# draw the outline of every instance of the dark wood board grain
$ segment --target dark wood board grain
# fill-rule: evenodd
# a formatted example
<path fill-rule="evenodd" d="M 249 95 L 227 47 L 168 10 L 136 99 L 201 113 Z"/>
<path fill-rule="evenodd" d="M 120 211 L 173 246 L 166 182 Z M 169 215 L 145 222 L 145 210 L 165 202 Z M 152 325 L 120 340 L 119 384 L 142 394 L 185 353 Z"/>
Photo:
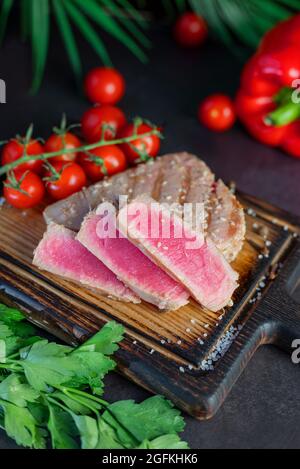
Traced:
<path fill-rule="evenodd" d="M 0 212 L 0 297 L 2 301 L 20 308 L 31 321 L 69 343 L 75 344 L 85 339 L 111 318 L 125 324 L 126 336 L 116 357 L 120 371 L 134 381 L 153 392 L 165 394 L 181 408 L 201 419 L 209 418 L 216 412 L 256 349 L 263 343 L 274 343 L 288 350 L 296 331 L 300 331 L 299 280 L 300 244 L 296 236 L 300 231 L 300 222 L 297 218 L 252 197 L 239 194 L 240 200 L 246 210 L 247 232 L 244 248 L 233 265 L 240 275 L 240 286 L 235 295 L 233 306 L 217 313 L 210 312 L 193 302 L 175 312 L 161 313 L 149 304 L 131 305 L 101 297 L 90 291 L 48 273 L 37 270 L 31 263 L 33 250 L 41 237 L 45 227 L 40 209 L 23 212 L 2 205 Z M 203 372 L 203 361 L 210 357 L 219 341 L 230 327 L 234 327 L 234 333 L 238 334 L 225 355 L 213 364 L 213 370 Z"/>

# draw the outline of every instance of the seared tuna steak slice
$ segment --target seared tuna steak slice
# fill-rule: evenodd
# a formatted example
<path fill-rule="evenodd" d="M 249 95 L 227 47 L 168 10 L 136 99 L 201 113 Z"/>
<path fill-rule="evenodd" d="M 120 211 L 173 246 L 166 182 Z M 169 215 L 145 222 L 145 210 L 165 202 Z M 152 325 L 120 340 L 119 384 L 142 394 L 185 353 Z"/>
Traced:
<path fill-rule="evenodd" d="M 107 237 L 108 233 L 105 230 L 106 223 L 110 223 L 110 226 L 115 226 L 112 221 L 110 222 L 107 216 L 105 218 L 95 212 L 91 212 L 84 220 L 76 238 L 93 254 L 98 258 L 142 299 L 155 305 L 162 310 L 175 310 L 188 303 L 189 293 L 177 282 L 158 267 L 136 247 L 124 237 L 120 237 L 117 229 L 115 232 L 116 237 Z"/>
<path fill-rule="evenodd" d="M 245 222 L 243 209 L 236 198 L 225 184 L 219 179 L 215 186 L 215 190 L 211 193 L 210 202 L 207 207 L 208 217 L 208 233 L 215 244 L 229 262 L 233 261 L 242 247 L 245 234 Z"/>
<path fill-rule="evenodd" d="M 137 303 L 140 302 L 139 298 L 128 288 L 98 259 L 94 256 L 80 243 L 75 238 L 75 233 L 57 224 L 51 223 L 48 227 L 42 239 L 34 252 L 33 264 L 42 269 L 61 276 L 73 281 L 78 282 L 90 288 L 95 289 L 100 293 L 113 298 L 129 302 L 130 301 Z"/>
<path fill-rule="evenodd" d="M 211 240 L 198 233 L 194 232 L 191 227 L 173 212 L 146 196 L 141 196 L 127 206 L 121 209 L 118 216 L 118 224 L 120 232 L 136 245 L 153 261 L 184 286 L 197 301 L 205 307 L 213 311 L 217 311 L 229 303 L 232 295 L 237 286 L 238 275 L 230 266 Z M 154 227 L 158 228 L 155 237 L 153 233 Z"/>
<path fill-rule="evenodd" d="M 130 169 L 122 173 L 103 180 L 61 201 L 56 202 L 45 209 L 44 216 L 47 223 L 53 221 L 73 230 L 78 231 L 84 217 L 91 210 L 95 209 L 101 202 L 105 201 L 117 204 L 119 195 L 127 195 L 130 201 L 144 193 L 158 201 L 181 205 L 187 202 L 194 204 L 204 203 L 204 229 L 213 239 L 228 261 L 235 258 L 242 246 L 245 228 L 245 221 L 243 211 L 238 202 L 223 183 L 218 182 L 215 192 L 214 175 L 205 163 L 194 155 L 184 152 L 166 155 Z M 216 214 L 218 222 L 214 216 L 214 207 L 221 205 L 226 209 L 225 222 L 219 217 L 220 212 Z"/>

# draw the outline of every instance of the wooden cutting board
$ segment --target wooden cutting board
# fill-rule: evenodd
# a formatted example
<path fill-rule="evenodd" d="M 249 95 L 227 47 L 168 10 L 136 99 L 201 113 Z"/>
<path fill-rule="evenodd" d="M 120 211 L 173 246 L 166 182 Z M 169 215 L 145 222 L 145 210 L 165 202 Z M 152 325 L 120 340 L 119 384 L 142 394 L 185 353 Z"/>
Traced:
<path fill-rule="evenodd" d="M 200 419 L 210 418 L 222 403 L 236 380 L 257 348 L 262 344 L 274 343 L 289 351 L 293 338 L 300 337 L 300 243 L 297 236 L 300 232 L 300 219 L 252 197 L 238 194 L 239 199 L 246 211 L 247 231 L 244 248 L 232 266 L 240 273 L 240 286 L 236 292 L 233 306 L 216 313 L 206 310 L 193 301 L 178 311 L 163 313 L 145 302 L 137 305 L 113 301 L 56 276 L 36 269 L 31 263 L 33 251 L 45 229 L 41 208 L 22 212 L 2 204 L 0 211 L 0 300 L 23 311 L 31 321 L 69 343 L 76 344 L 95 332 L 107 321 L 113 319 L 125 325 L 126 335 L 116 356 L 120 373 L 154 393 L 162 393 L 173 401 L 179 407 Z"/>

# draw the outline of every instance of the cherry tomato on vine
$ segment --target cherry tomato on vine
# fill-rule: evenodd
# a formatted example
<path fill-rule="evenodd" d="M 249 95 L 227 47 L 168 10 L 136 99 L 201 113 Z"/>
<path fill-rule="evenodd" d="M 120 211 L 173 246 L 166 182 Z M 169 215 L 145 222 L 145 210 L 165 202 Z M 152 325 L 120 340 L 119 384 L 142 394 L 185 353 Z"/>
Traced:
<path fill-rule="evenodd" d="M 203 18 L 195 13 L 191 12 L 186 12 L 181 15 L 177 20 L 174 27 L 174 32 L 173 30 L 175 40 L 181 45 L 187 47 L 194 47 L 198 46 L 203 43 L 207 36 L 208 31 L 206 22 Z"/>
<path fill-rule="evenodd" d="M 150 158 L 156 157 L 159 151 L 160 147 L 160 140 L 159 135 L 151 135 L 138 137 L 129 143 L 123 143 L 120 145 L 127 158 L 130 163 L 137 163 L 142 161 L 146 161 Z M 118 136 L 121 138 L 131 137 L 134 133 L 134 124 L 127 124 L 121 131 Z M 142 123 L 138 125 L 136 131 L 138 135 L 147 133 L 154 129 L 146 123 Z"/>
<path fill-rule="evenodd" d="M 44 148 L 45 152 L 56 152 L 61 150 L 65 148 L 68 149 L 74 149 L 74 152 L 66 153 L 62 153 L 61 155 L 53 157 L 49 160 L 52 164 L 61 161 L 68 162 L 76 160 L 77 154 L 76 149 L 82 145 L 78 137 L 70 132 L 66 132 L 63 134 L 59 134 L 53 133 L 48 139 L 45 144 Z"/>
<path fill-rule="evenodd" d="M 100 140 L 102 136 L 103 125 L 105 124 L 110 127 L 104 132 L 104 138 L 108 140 L 112 139 L 121 129 L 126 123 L 126 119 L 125 115 L 122 110 L 117 107 L 109 105 L 103 105 L 90 108 L 84 113 L 81 120 L 82 132 L 84 137 L 87 141 L 92 143 L 96 142 Z"/>
<path fill-rule="evenodd" d="M 116 69 L 107 67 L 99 67 L 91 70 L 86 76 L 84 83 L 84 87 L 85 93 L 89 100 L 94 103 L 105 104 L 115 104 L 122 98 L 125 92 L 125 81 L 122 75 Z"/>
<path fill-rule="evenodd" d="M 232 101 L 228 96 L 221 94 L 215 94 L 207 97 L 200 104 L 198 110 L 198 117 L 201 123 L 210 129 L 216 131 L 221 132 L 227 130 L 232 127 L 235 121 L 236 117 L 235 112 L 234 105 Z"/>
<path fill-rule="evenodd" d="M 86 175 L 84 171 L 79 164 L 73 162 L 65 163 L 60 161 L 51 165 L 45 175 L 46 190 L 53 199 L 56 200 L 64 199 L 74 193 L 79 191 L 86 185 L 87 181 Z"/>
<path fill-rule="evenodd" d="M 17 139 L 12 139 L 4 145 L 2 152 L 2 156 L 1 161 L 2 165 L 5 165 L 14 162 L 24 156 L 24 152 L 26 147 L 26 155 L 38 155 L 43 153 L 43 148 L 41 144 L 36 140 L 31 139 L 26 143 L 16 138 Z M 27 162 L 20 164 L 15 170 L 22 173 L 29 170 L 39 174 L 41 173 L 43 162 L 40 160 L 31 160 Z"/>
<path fill-rule="evenodd" d="M 27 209 L 39 204 L 43 200 L 45 193 L 45 187 L 40 177 L 34 172 L 28 170 L 24 172 L 17 172 L 11 173 L 4 183 L 3 193 L 4 197 L 9 204 L 20 209 Z"/>
<path fill-rule="evenodd" d="M 88 177 L 92 182 L 96 182 L 100 180 L 105 176 L 110 176 L 117 173 L 121 172 L 125 170 L 127 166 L 126 158 L 123 152 L 118 146 L 114 145 L 106 145 L 104 146 L 98 147 L 92 150 L 88 153 L 81 153 L 80 158 L 80 163 Z"/>

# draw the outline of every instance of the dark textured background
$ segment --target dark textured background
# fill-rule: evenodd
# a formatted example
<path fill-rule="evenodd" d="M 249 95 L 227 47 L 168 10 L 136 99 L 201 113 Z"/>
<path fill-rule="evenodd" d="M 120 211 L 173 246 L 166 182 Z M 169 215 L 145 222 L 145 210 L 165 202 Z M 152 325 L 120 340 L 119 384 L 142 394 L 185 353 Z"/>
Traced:
<path fill-rule="evenodd" d="M 167 28 L 159 28 L 152 31 L 153 45 L 148 66 L 143 66 L 120 45 L 111 39 L 107 40 L 114 63 L 124 75 L 127 83 L 127 91 L 121 105 L 129 116 L 141 115 L 165 126 L 165 139 L 161 152 L 185 150 L 201 155 L 217 174 L 226 180 L 235 180 L 240 189 L 300 215 L 300 162 L 252 140 L 238 124 L 226 134 L 215 134 L 200 126 L 195 116 L 198 102 L 207 94 L 221 91 L 233 95 L 238 85 L 241 66 L 223 47 L 208 43 L 198 50 L 189 51 L 178 48 L 170 37 Z M 192 448 L 300 448 L 300 434 L 298 430 L 300 422 L 300 373 L 288 356 L 272 347 L 263 347 L 256 354 L 239 380 L 222 408 L 214 418 L 207 422 L 199 422 L 190 417 L 186 417 L 187 426 L 184 435 Z M 71 122 L 78 121 L 82 112 L 88 107 L 88 102 L 75 91 L 70 70 L 57 30 L 53 29 L 50 54 L 44 82 L 38 96 L 32 97 L 28 94 L 31 73 L 29 49 L 21 43 L 13 26 L 0 52 L 0 77 L 7 83 L 7 104 L 0 105 L 0 141 L 19 132 L 24 132 L 30 122 L 35 122 L 35 134 L 47 137 L 53 125 L 59 123 L 62 112 L 66 112 Z M 147 397 L 147 393 L 118 375 L 112 374 L 106 380 L 106 398 L 110 400 L 133 398 L 139 400 Z M 80 44 L 86 70 L 98 64 L 97 58 L 82 40 Z M 17 447 L 2 432 L 0 438 L 0 448 Z"/>

